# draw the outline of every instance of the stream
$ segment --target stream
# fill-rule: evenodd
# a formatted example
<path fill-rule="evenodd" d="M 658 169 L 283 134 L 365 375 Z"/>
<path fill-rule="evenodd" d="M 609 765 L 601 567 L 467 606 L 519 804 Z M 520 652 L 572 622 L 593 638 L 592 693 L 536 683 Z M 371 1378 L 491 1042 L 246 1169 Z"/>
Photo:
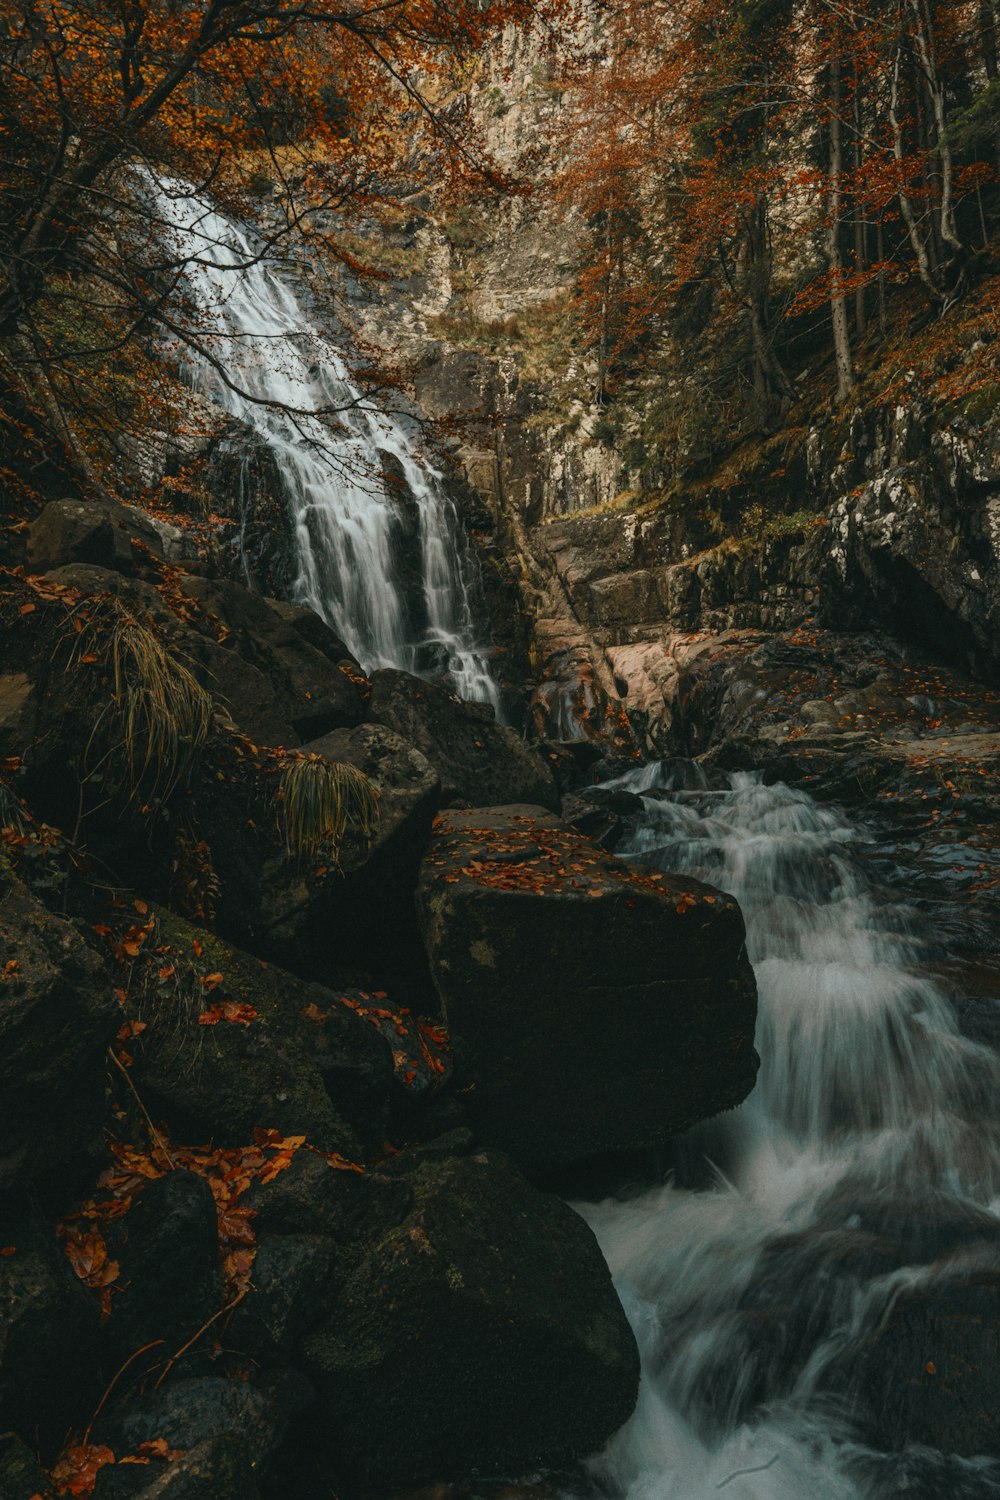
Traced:
<path fill-rule="evenodd" d="M 883 1455 L 859 1439 L 852 1412 L 856 1348 L 879 1329 L 901 1295 L 943 1276 L 996 1269 L 1000 1256 L 1000 1058 L 960 1035 L 947 995 L 917 970 L 920 930 L 905 905 L 869 888 L 851 854 L 857 835 L 841 814 L 784 785 L 767 786 L 747 772 L 711 788 L 696 765 L 664 764 L 628 774 L 612 785 L 642 796 L 619 853 L 659 868 L 690 873 L 736 895 L 742 907 L 761 1001 L 756 1040 L 762 1063 L 757 1088 L 740 1110 L 704 1124 L 680 1142 L 671 1177 L 656 1189 L 580 1207 L 597 1234 L 640 1344 L 643 1375 L 638 1409 L 593 1466 L 602 1487 L 633 1500 L 787 1500 L 908 1497 L 937 1500 L 1000 1495 L 1000 1466 L 919 1448 Z"/>

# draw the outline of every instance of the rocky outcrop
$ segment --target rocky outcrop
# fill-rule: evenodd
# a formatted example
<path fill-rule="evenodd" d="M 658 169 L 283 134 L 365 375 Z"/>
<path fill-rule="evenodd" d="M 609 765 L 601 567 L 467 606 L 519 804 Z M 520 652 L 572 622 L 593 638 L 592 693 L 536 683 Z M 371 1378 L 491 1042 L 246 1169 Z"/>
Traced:
<path fill-rule="evenodd" d="M 405 1212 L 380 1227 L 377 1208 L 363 1233 L 343 1255 L 337 1276 L 338 1296 L 331 1316 L 306 1337 L 304 1349 L 319 1390 L 318 1418 L 335 1434 L 335 1447 L 348 1472 L 375 1485 L 465 1475 L 476 1469 L 494 1473 L 517 1472 L 591 1452 L 600 1446 L 631 1412 L 638 1389 L 638 1353 L 593 1234 L 565 1203 L 534 1191 L 501 1155 L 479 1152 L 445 1159 L 418 1155 L 393 1167 L 405 1190 Z"/>
<path fill-rule="evenodd" d="M 442 805 L 484 806 L 507 803 L 534 803 L 557 810 L 559 800 L 552 772 L 540 753 L 509 728 L 496 723 L 491 706 L 463 702 L 443 688 L 393 669 L 373 672 L 369 719 L 387 726 L 421 751 L 441 779 Z"/>
<path fill-rule="evenodd" d="M 974 399 L 964 411 L 936 406 L 914 385 L 907 398 L 886 409 L 854 413 L 839 452 L 834 434 L 814 429 L 808 445 L 811 478 L 819 494 L 832 503 L 825 620 L 841 629 L 879 622 L 898 637 L 918 643 L 960 667 L 991 678 L 1000 660 L 1000 419 L 990 410 L 976 415 Z"/>
<path fill-rule="evenodd" d="M 617 1150 L 661 1144 L 705 1115 L 732 1108 L 752 1089 L 757 1066 L 753 1043 L 757 993 L 745 952 L 742 917 L 734 900 L 695 881 L 638 873 L 535 807 L 450 812 L 441 816 L 422 871 L 417 902 L 429 961 L 456 1049 L 459 1082 L 470 1088 L 466 1107 L 480 1137 L 508 1151 L 535 1173 Z"/>

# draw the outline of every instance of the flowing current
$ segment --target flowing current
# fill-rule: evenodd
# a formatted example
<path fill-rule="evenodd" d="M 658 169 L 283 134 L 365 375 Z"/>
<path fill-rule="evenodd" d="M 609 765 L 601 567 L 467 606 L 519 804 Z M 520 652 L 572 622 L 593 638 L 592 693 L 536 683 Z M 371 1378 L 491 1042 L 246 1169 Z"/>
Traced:
<path fill-rule="evenodd" d="M 273 454 L 292 522 L 298 572 L 292 596 L 324 617 L 366 669 L 396 667 L 422 675 L 444 675 L 460 697 L 488 701 L 499 711 L 501 702 L 483 651 L 477 646 L 472 604 L 473 560 L 439 472 L 415 447 L 412 424 L 375 408 L 352 380 L 338 349 L 315 325 L 303 287 L 268 263 L 245 230 L 175 183 L 162 183 L 156 191 L 159 210 L 180 258 L 188 262 L 185 278 L 199 348 L 184 351 L 186 370 L 194 386 L 253 428 Z"/>
<path fill-rule="evenodd" d="M 641 1348 L 643 1373 L 638 1408 L 594 1465 L 602 1489 L 638 1500 L 976 1500 L 1000 1495 L 1000 1465 L 945 1456 L 920 1446 L 887 1454 L 857 1427 L 859 1347 L 882 1327 L 898 1298 L 917 1287 L 1000 1264 L 1000 1058 L 960 1036 L 946 995 L 918 969 L 922 938 L 906 909 L 874 894 L 851 855 L 855 835 L 841 817 L 796 791 L 739 773 L 721 790 L 710 789 L 696 766 L 664 766 L 633 773 L 612 785 L 641 795 L 622 853 L 667 870 L 688 872 L 734 894 L 743 908 L 760 997 L 757 1044 L 762 1064 L 757 1087 L 744 1106 L 685 1137 L 667 1183 L 637 1196 L 581 1206 L 600 1241 Z M 869 1377 L 864 1401 L 886 1381 L 905 1381 L 893 1365 Z"/>

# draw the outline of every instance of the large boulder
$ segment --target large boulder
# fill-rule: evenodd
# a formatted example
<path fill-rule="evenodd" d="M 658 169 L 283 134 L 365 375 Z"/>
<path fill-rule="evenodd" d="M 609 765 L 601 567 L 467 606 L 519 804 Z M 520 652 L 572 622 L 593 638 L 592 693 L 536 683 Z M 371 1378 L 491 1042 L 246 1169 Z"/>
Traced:
<path fill-rule="evenodd" d="M 393 1171 L 404 1176 L 409 1208 L 384 1222 L 377 1208 L 360 1226 L 358 1239 L 343 1248 L 332 1312 L 302 1343 L 318 1391 L 317 1418 L 335 1461 L 354 1479 L 372 1485 L 466 1477 L 472 1470 L 509 1474 L 594 1451 L 630 1415 L 638 1390 L 637 1348 L 595 1239 L 583 1221 L 560 1199 L 539 1193 L 498 1153 L 439 1157 L 433 1152 L 397 1158 Z"/>
<path fill-rule="evenodd" d="M 443 813 L 423 867 L 418 895 L 420 920 L 431 969 L 455 1046 L 459 1084 L 465 1082 L 467 1110 L 482 1138 L 509 1151 L 525 1168 L 540 1172 L 608 1152 L 660 1144 L 702 1119 L 736 1105 L 752 1090 L 758 1063 L 753 1043 L 757 991 L 745 950 L 743 918 L 734 899 L 693 879 L 639 873 L 537 807 L 507 808 Z"/>
<path fill-rule="evenodd" d="M 558 810 L 559 796 L 551 769 L 539 753 L 526 744 L 515 731 L 496 722 L 490 705 L 464 702 L 445 689 L 397 670 L 384 669 L 373 673 L 369 718 L 394 730 L 421 751 L 441 778 L 443 803 L 477 806 L 510 803 L 532 803 Z"/>
<path fill-rule="evenodd" d="M 160 1342 L 172 1350 L 181 1346 L 206 1323 L 219 1306 L 222 1287 L 215 1201 L 207 1181 L 190 1171 L 176 1170 L 144 1184 L 126 1213 L 109 1221 L 105 1233 L 109 1257 L 117 1261 L 120 1269 L 103 1332 L 109 1367 L 116 1368 L 138 1349 Z"/>
<path fill-rule="evenodd" d="M 73 563 L 92 564 L 128 575 L 155 575 L 156 561 L 189 562 L 196 557 L 196 547 L 181 528 L 155 520 L 139 509 L 111 500 L 81 500 L 67 499 L 49 502 L 27 529 L 27 561 L 32 572 L 39 573 Z"/>
<path fill-rule="evenodd" d="M 99 1129 L 106 1083 L 105 1050 L 119 1022 L 119 1010 L 105 966 L 74 924 L 52 914 L 19 880 L 6 878 L 0 890 L 0 1191 L 21 1180 L 36 1180 L 85 1147 Z"/>

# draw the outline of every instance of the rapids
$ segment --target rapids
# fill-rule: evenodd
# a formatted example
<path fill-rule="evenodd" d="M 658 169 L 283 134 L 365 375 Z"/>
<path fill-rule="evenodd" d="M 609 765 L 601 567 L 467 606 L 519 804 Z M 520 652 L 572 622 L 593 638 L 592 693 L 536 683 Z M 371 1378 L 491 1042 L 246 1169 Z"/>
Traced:
<path fill-rule="evenodd" d="M 642 796 L 619 854 L 708 881 L 736 895 L 743 909 L 761 999 L 756 1042 L 762 1062 L 757 1089 L 738 1111 L 707 1123 L 684 1139 L 664 1185 L 579 1208 L 596 1232 L 641 1347 L 643 1375 L 637 1411 L 592 1466 L 601 1489 L 636 1500 L 871 1500 L 907 1496 L 939 1500 L 1000 1495 L 1000 1466 L 915 1449 L 886 1456 L 866 1449 L 856 1432 L 849 1377 L 853 1341 L 879 1326 L 901 1291 L 930 1276 L 929 1261 L 964 1255 L 997 1266 L 1000 1237 L 1000 1058 L 960 1036 L 946 995 L 917 969 L 921 935 L 906 908 L 869 888 L 851 852 L 857 835 L 839 813 L 819 806 L 803 793 L 741 773 L 714 790 L 696 766 L 671 764 L 633 772 L 611 785 Z M 843 1241 L 864 1226 L 904 1225 L 904 1264 L 888 1268 L 879 1255 L 843 1254 Z M 938 1227 L 971 1219 L 987 1232 L 973 1247 L 938 1243 Z"/>
<path fill-rule="evenodd" d="M 280 272 L 258 251 L 248 231 L 169 180 L 154 187 L 166 234 L 182 263 L 189 306 L 185 331 L 197 342 L 180 347 L 184 367 L 191 384 L 255 430 L 272 451 L 283 484 L 292 526 L 298 570 L 293 597 L 322 615 L 367 670 L 394 666 L 419 675 L 445 674 L 459 697 L 489 701 L 499 711 L 501 702 L 483 650 L 477 645 L 472 600 L 475 563 L 439 471 L 416 444 L 414 423 L 377 407 L 355 384 L 337 347 L 316 324 L 305 289 L 290 272 Z M 418 555 L 417 578 L 406 576 L 406 552 Z M 416 528 L 408 549 L 406 533 Z"/>

